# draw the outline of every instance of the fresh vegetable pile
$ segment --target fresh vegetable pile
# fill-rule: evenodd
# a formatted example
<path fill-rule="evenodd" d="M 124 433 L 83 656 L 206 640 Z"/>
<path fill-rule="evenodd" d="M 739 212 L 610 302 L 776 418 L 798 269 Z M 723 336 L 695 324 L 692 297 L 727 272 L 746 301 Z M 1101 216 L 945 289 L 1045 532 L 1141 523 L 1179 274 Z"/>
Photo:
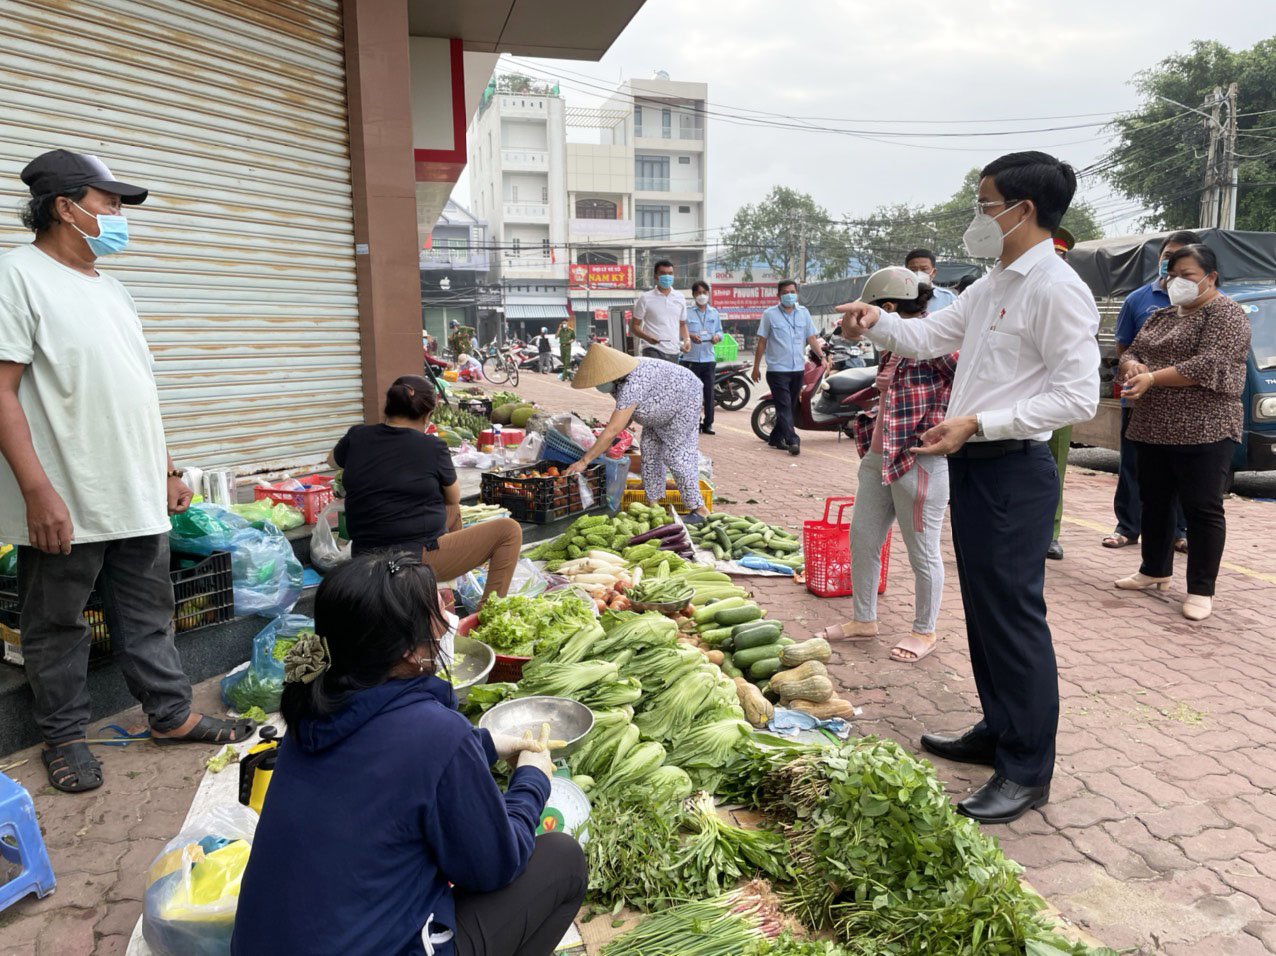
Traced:
<path fill-rule="evenodd" d="M 690 539 L 700 549 L 710 551 L 717 560 L 738 560 L 750 554 L 757 554 L 771 562 L 798 570 L 804 565 L 800 553 L 800 542 L 794 533 L 782 527 L 769 524 L 748 516 L 741 517 L 719 512 L 709 514 L 704 523 L 689 528 Z"/>
<path fill-rule="evenodd" d="M 491 519 L 510 517 L 510 513 L 506 508 L 496 505 L 479 504 L 467 505 L 462 504 L 459 509 L 463 527 L 468 527 Z"/>
<path fill-rule="evenodd" d="M 492 647 L 496 653 L 511 656 L 531 657 L 545 647 L 554 643 L 564 634 L 570 634 L 595 623 L 594 611 L 585 599 L 569 589 L 533 597 L 514 595 L 502 598 L 494 595 L 488 598 L 478 616 L 477 625 L 470 636 Z"/>
<path fill-rule="evenodd" d="M 591 550 L 605 550 L 620 554 L 637 537 L 670 526 L 670 514 L 661 508 L 648 506 L 640 502 L 633 502 L 626 509 L 613 516 L 595 515 L 579 518 L 561 535 L 534 548 L 527 555 L 530 559 L 548 561 L 552 571 L 555 562 L 579 558 Z"/>

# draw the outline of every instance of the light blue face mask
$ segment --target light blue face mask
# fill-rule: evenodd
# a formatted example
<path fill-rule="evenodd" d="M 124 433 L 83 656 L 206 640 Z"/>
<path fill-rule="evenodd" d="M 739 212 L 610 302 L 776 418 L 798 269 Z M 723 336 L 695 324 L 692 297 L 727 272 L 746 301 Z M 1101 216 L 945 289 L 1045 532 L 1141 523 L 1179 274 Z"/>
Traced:
<path fill-rule="evenodd" d="M 595 386 L 597 390 L 605 394 L 611 394 L 614 390 L 616 384 L 614 380 L 607 382 L 601 383 Z"/>
<path fill-rule="evenodd" d="M 657 277 L 657 282 L 659 287 L 667 289 L 673 289 L 675 278 L 673 274 L 662 274 Z"/>
<path fill-rule="evenodd" d="M 1164 258 L 1159 261 L 1158 272 L 1158 276 L 1163 279 L 1168 276 L 1169 264 L 1168 258 Z"/>
<path fill-rule="evenodd" d="M 798 295 L 795 293 L 785 293 L 780 296 L 780 304 L 787 308 L 791 308 L 797 305 L 798 299 Z"/>
<path fill-rule="evenodd" d="M 123 251 L 128 246 L 129 238 L 127 219 L 121 215 L 108 215 L 100 214 L 95 217 L 98 224 L 99 232 L 97 236 L 89 235 L 72 223 L 73 227 L 83 236 L 94 255 L 100 257 Z M 93 215 L 78 204 L 72 201 L 76 208 L 88 215 Z"/>

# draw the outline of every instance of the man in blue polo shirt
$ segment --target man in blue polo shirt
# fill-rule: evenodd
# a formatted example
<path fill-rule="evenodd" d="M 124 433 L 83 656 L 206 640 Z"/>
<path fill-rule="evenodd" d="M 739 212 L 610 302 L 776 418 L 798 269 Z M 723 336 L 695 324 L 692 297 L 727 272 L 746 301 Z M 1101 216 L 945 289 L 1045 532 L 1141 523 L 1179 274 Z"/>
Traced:
<path fill-rule="evenodd" d="M 715 435 L 714 427 L 716 362 L 713 345 L 723 340 L 723 329 L 718 311 L 709 305 L 710 286 L 704 281 L 699 279 L 691 286 L 695 305 L 686 312 L 686 324 L 691 345 L 690 350 L 682 356 L 681 362 L 701 380 L 703 388 L 703 411 L 700 429 L 703 434 Z"/>
<path fill-rule="evenodd" d="M 805 348 L 809 346 L 821 364 L 826 361 L 816 328 L 808 310 L 798 304 L 798 288 L 795 280 L 785 279 L 778 283 L 779 304 L 766 310 L 760 322 L 751 377 L 755 384 L 761 380 L 760 362 L 764 353 L 766 357 L 766 378 L 776 406 L 775 426 L 768 442 L 771 447 L 789 451 L 793 456 L 800 455 L 800 440 L 794 428 L 794 420 L 799 406 L 805 370 Z"/>
<path fill-rule="evenodd" d="M 1159 255 L 1158 277 L 1132 292 L 1125 300 L 1118 315 L 1115 332 L 1117 360 L 1129 348 L 1148 317 L 1156 311 L 1171 304 L 1165 288 L 1169 256 L 1184 246 L 1201 243 L 1201 239 L 1195 232 L 1183 230 L 1171 233 L 1163 241 Z M 1125 434 L 1131 410 L 1122 398 L 1120 442 L 1120 463 L 1117 487 L 1114 497 L 1114 510 L 1117 522 L 1114 532 L 1103 539 L 1104 548 L 1121 548 L 1137 543 L 1141 530 L 1141 501 L 1138 487 L 1136 453 L 1132 443 L 1126 439 Z M 1177 509 L 1175 549 L 1185 553 L 1187 537 L 1185 518 L 1180 504 Z"/>

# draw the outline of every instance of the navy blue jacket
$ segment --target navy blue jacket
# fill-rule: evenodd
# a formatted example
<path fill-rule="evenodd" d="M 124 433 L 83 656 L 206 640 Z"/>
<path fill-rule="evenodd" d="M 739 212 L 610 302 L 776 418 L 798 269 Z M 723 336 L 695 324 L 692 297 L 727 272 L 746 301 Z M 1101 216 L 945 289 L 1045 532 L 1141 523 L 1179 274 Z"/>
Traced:
<path fill-rule="evenodd" d="M 549 793 L 549 781 L 533 767 L 516 770 L 505 795 L 500 792 L 488 768 L 497 760 L 490 735 L 474 728 L 457 711 L 450 683 L 428 676 L 409 680 L 392 680 L 356 695 L 345 709 L 322 719 L 300 721 L 283 739 L 242 884 L 232 944 L 233 956 L 276 956 L 280 953 L 395 956 L 424 953 L 420 932 L 430 918 L 434 933 L 456 926 L 450 883 L 472 892 L 490 892 L 510 884 L 522 871 L 532 854 L 535 830 Z M 454 956 L 449 942 L 435 949 L 440 956 Z"/>

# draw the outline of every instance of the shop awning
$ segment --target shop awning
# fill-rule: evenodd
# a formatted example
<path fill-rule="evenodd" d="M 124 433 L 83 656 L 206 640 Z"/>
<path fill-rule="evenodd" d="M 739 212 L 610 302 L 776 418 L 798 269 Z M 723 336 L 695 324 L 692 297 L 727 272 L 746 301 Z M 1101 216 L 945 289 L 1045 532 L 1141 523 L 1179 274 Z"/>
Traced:
<path fill-rule="evenodd" d="M 507 303 L 505 307 L 505 316 L 507 320 L 560 320 L 573 318 L 565 303 L 513 304 Z"/>
<path fill-rule="evenodd" d="M 599 292 L 591 292 L 589 296 L 573 294 L 571 298 L 571 307 L 573 311 L 589 311 L 599 308 L 607 308 L 623 305 L 632 307 L 639 293 L 623 290 L 613 290 L 611 294 Z"/>

